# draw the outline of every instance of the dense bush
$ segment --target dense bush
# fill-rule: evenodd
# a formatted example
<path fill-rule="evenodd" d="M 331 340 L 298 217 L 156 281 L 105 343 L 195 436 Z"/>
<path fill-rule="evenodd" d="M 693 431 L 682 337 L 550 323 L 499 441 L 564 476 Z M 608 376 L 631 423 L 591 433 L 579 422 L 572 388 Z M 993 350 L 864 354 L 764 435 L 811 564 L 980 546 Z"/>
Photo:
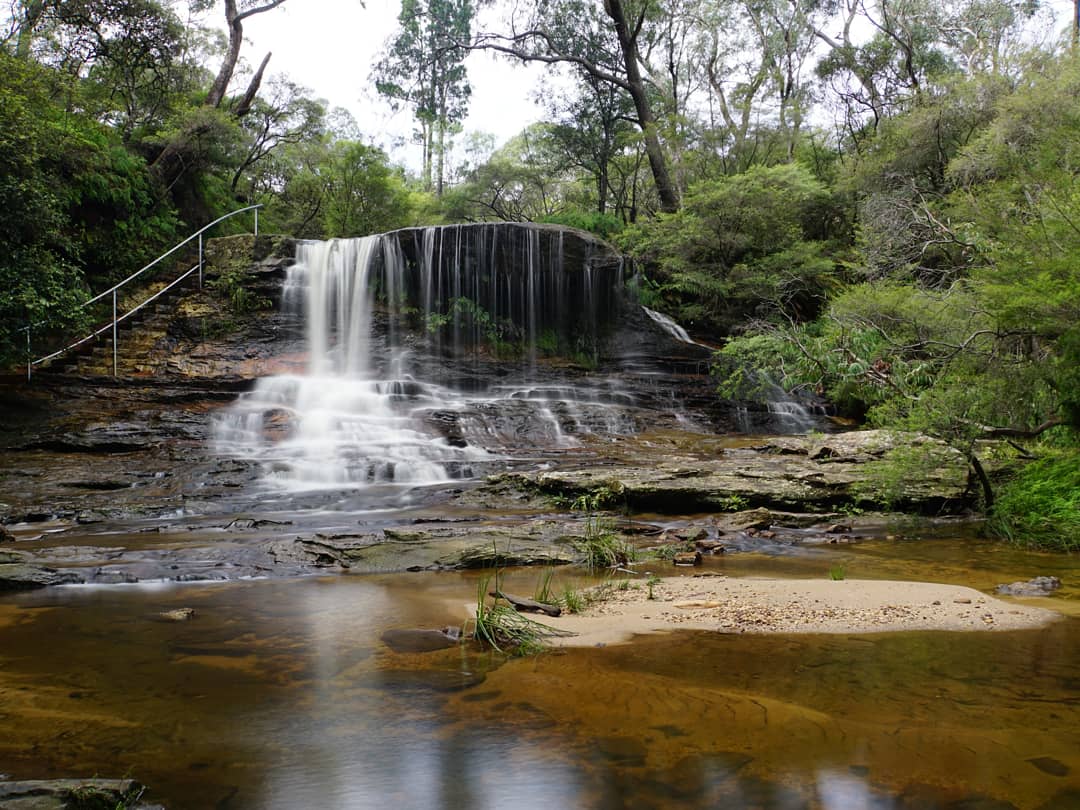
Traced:
<path fill-rule="evenodd" d="M 794 163 L 769 167 L 754 167 L 743 173 L 697 184 L 686 193 L 681 211 L 628 227 L 617 240 L 641 265 L 652 280 L 664 309 L 685 325 L 716 340 L 731 333 L 750 320 L 781 315 L 804 320 L 817 314 L 827 292 L 840 281 L 838 257 L 845 236 L 844 215 L 835 197 L 808 170 Z"/>
<path fill-rule="evenodd" d="M 1054 451 L 1045 457 L 1028 465 L 1012 480 L 1005 485 L 994 506 L 989 526 L 994 533 L 1019 545 L 1070 551 L 1080 550 L 1080 453 L 1075 450 Z"/>

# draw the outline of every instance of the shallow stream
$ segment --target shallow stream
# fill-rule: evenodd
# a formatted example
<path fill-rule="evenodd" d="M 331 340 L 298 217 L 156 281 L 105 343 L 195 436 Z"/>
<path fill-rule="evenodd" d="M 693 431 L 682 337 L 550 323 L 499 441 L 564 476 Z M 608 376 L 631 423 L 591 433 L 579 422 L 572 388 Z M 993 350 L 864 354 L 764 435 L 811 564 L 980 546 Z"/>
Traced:
<path fill-rule="evenodd" d="M 386 629 L 460 624 L 476 594 L 477 576 L 450 572 L 376 576 L 344 576 L 214 584 L 62 587 L 0 598 L 0 771 L 15 778 L 102 774 L 137 776 L 168 808 L 427 807 L 460 808 L 532 807 L 933 808 L 1064 808 L 1080 806 L 1080 630 L 1075 587 L 1048 601 L 1071 615 L 1045 629 L 1011 633 L 758 636 L 686 633 L 641 638 L 629 645 L 563 651 L 515 661 L 461 647 L 430 653 L 394 653 L 379 638 Z M 708 567 L 728 575 L 820 577 L 840 561 L 850 576 L 942 580 L 989 590 L 994 583 L 1069 570 L 1069 558 L 1021 553 L 948 536 L 709 559 Z M 535 569 L 507 572 L 507 588 L 530 594 L 540 575 Z M 179 607 L 195 608 L 195 618 L 179 624 L 159 620 L 157 613 Z M 556 573 L 556 586 L 585 584 L 566 568 Z"/>

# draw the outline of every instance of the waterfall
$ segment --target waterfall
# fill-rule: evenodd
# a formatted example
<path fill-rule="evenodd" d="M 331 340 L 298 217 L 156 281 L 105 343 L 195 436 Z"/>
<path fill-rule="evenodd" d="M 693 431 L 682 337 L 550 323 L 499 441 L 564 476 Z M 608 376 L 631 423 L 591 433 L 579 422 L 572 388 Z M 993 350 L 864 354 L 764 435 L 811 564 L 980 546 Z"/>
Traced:
<path fill-rule="evenodd" d="M 704 348 L 711 348 L 692 339 L 684 327 L 683 327 L 668 316 L 644 306 L 640 307 L 650 319 L 661 327 L 664 332 L 680 342 Z"/>
<path fill-rule="evenodd" d="M 632 398 L 615 376 L 592 374 L 573 384 L 554 385 L 537 379 L 539 357 L 561 352 L 595 362 L 621 303 L 621 263 L 609 260 L 597 261 L 592 244 L 579 236 L 573 253 L 560 230 L 502 224 L 413 229 L 365 238 L 300 243 L 283 292 L 283 308 L 302 308 L 309 356 L 306 373 L 263 378 L 233 405 L 216 416 L 213 427 L 219 453 L 259 461 L 267 483 L 292 490 L 399 485 L 412 487 L 479 475 L 489 463 L 515 448 L 540 449 L 574 444 L 585 433 L 629 433 L 636 429 Z"/>
<path fill-rule="evenodd" d="M 737 406 L 737 420 L 741 431 L 745 433 L 756 433 L 764 429 L 768 432 L 792 435 L 803 434 L 826 427 L 826 422 L 822 417 L 813 413 L 805 406 L 767 376 L 759 372 L 756 376 L 759 389 L 756 399 L 763 405 L 767 417 L 763 420 L 759 417 L 755 420 L 746 405 Z"/>

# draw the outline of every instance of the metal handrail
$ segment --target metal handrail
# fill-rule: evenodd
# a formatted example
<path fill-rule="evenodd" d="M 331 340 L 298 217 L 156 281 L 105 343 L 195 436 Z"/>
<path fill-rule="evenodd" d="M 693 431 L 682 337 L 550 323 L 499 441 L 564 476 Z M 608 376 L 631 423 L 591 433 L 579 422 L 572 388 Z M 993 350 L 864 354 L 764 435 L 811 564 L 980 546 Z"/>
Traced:
<path fill-rule="evenodd" d="M 203 283 L 204 251 L 203 233 L 221 222 L 234 216 L 249 211 L 254 211 L 253 234 L 258 237 L 258 211 L 264 204 L 257 204 L 235 210 L 216 219 L 199 230 L 117 284 L 81 304 L 79 308 L 85 308 L 111 295 L 113 315 L 109 323 L 86 336 L 59 350 L 37 359 L 32 359 L 31 342 L 31 331 L 34 326 L 39 326 L 43 322 L 25 325 L 21 330 L 27 333 L 27 379 L 31 380 L 33 367 L 53 359 L 79 346 L 111 329 L 113 333 L 113 377 L 118 376 L 118 324 L 193 274 L 198 271 L 200 289 Z M 172 282 L 122 315 L 118 316 L 117 294 L 120 289 L 195 239 L 198 239 L 198 261 L 194 266 Z"/>

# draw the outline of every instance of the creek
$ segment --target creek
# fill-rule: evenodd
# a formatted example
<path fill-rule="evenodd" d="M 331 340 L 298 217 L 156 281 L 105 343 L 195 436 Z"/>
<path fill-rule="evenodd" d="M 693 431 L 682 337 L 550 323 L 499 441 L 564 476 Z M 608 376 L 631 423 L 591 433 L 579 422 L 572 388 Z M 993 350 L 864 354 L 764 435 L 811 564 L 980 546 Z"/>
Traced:
<path fill-rule="evenodd" d="M 1016 550 L 977 538 L 977 527 L 958 521 L 880 523 L 848 543 L 812 544 L 812 530 L 792 530 L 776 539 L 729 533 L 729 554 L 706 557 L 700 573 L 821 579 L 838 567 L 853 579 L 928 579 L 990 591 L 1000 583 L 1056 574 L 1065 584 L 1047 603 L 1066 615 L 1047 627 L 1022 632 L 762 635 L 682 632 L 636 638 L 630 645 L 565 650 L 515 660 L 465 644 L 429 653 L 396 652 L 381 639 L 387 630 L 462 625 L 484 576 L 446 564 L 442 545 L 480 535 L 553 545 L 542 532 L 586 518 L 537 493 L 483 483 L 489 473 L 671 467 L 674 481 L 687 481 L 695 464 L 730 457 L 737 468 L 762 435 L 833 429 L 818 411 L 777 391 L 760 403 L 716 403 L 703 347 L 667 317 L 621 296 L 627 269 L 601 245 L 561 230 L 508 225 L 415 229 L 363 240 L 300 244 L 276 317 L 302 331 L 305 348 L 283 373 L 261 377 L 240 393 L 135 385 L 72 389 L 25 414 L 0 471 L 14 542 L 0 546 L 0 556 L 26 553 L 82 584 L 0 595 L 0 773 L 17 779 L 129 774 L 152 786 L 146 798 L 171 808 L 504 808 L 979 808 L 1045 810 L 1080 806 L 1080 591 L 1072 558 Z M 671 509 L 624 516 L 654 530 L 705 526 L 718 538 L 714 514 Z M 518 567 L 502 572 L 506 589 L 532 595 L 545 569 Z M 565 565 L 554 569 L 554 589 L 585 587 L 604 577 Z M 797 449 L 780 441 L 767 457 L 782 472 Z M 639 566 L 635 580 L 674 569 L 656 560 Z M 356 555 L 321 559 L 334 540 Z M 163 612 L 193 608 L 193 618 L 174 623 Z"/>
<path fill-rule="evenodd" d="M 0 771 L 17 777 L 131 773 L 153 786 L 151 796 L 172 808 L 264 808 L 384 806 L 466 808 L 530 807 L 981 808 L 1069 808 L 1080 794 L 1080 619 L 1074 615 L 1043 629 L 1011 633 L 755 636 L 702 633 L 647 637 L 617 648 L 576 649 L 511 661 L 466 647 L 422 654 L 393 652 L 379 638 L 388 627 L 436 627 L 462 618 L 476 592 L 477 574 L 447 573 L 345 576 L 220 584 L 63 587 L 0 599 Z M 937 578 L 978 587 L 1034 571 L 1066 572 L 1062 559 L 1002 553 L 968 537 L 912 541 L 883 541 L 784 557 L 750 553 L 708 562 L 711 569 L 733 575 L 819 576 L 829 560 L 841 559 L 861 577 Z M 505 586 L 530 594 L 539 572 L 509 571 Z M 159 611 L 194 607 L 196 618 L 179 624 L 156 620 Z M 555 584 L 580 584 L 582 576 L 565 568 Z"/>

